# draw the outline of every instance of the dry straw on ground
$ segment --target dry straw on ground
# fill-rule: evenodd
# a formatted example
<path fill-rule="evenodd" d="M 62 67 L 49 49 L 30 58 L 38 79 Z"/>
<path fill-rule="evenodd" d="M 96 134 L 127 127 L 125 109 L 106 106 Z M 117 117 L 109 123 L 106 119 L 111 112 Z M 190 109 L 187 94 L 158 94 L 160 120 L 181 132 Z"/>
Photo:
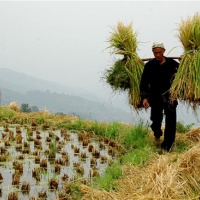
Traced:
<path fill-rule="evenodd" d="M 185 134 L 186 137 L 193 142 L 200 142 L 200 127 L 196 127 L 198 128 L 195 128 Z"/>
<path fill-rule="evenodd" d="M 20 106 L 15 102 L 11 102 L 8 107 L 13 110 L 16 111 L 20 111 Z"/>

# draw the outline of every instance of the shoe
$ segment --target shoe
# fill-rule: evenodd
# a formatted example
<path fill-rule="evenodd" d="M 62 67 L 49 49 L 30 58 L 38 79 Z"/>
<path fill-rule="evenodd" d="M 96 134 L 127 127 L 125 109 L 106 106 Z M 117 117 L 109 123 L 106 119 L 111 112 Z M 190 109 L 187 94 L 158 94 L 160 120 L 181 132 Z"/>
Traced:
<path fill-rule="evenodd" d="M 173 145 L 173 144 L 170 146 L 164 144 L 164 142 L 162 142 L 161 147 L 162 150 L 169 153 L 172 151 Z"/>
<path fill-rule="evenodd" d="M 155 146 L 159 146 L 161 142 L 160 137 L 154 137 L 154 144 Z"/>

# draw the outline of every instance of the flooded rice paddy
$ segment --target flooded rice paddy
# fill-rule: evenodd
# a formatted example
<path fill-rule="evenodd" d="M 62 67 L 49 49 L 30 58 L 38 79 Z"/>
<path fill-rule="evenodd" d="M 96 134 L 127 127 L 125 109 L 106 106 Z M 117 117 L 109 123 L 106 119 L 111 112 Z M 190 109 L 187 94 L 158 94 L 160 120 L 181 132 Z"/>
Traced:
<path fill-rule="evenodd" d="M 69 183 L 78 180 L 85 184 L 93 178 L 104 173 L 106 169 L 116 158 L 116 154 L 112 142 L 105 138 L 103 139 L 94 139 L 93 134 L 79 131 L 77 132 L 70 132 L 63 129 L 59 130 L 44 130 L 33 127 L 6 124 L 8 125 L 0 126 L 0 199 L 19 200 L 53 199 L 70 199 L 70 190 Z"/>

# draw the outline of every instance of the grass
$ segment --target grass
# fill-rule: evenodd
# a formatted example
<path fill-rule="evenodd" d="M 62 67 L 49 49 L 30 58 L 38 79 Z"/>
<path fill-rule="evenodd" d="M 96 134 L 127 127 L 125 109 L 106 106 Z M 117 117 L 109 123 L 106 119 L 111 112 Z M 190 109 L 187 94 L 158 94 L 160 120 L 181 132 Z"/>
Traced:
<path fill-rule="evenodd" d="M 136 126 L 131 128 L 124 132 L 124 136 L 122 137 L 120 142 L 124 145 L 125 148 L 129 150 L 136 149 L 144 148 L 148 146 L 149 144 L 147 137 L 148 135 L 148 128 L 146 124 L 144 127 L 143 123 L 141 123 Z"/>
<path fill-rule="evenodd" d="M 113 190 L 117 190 L 117 184 L 116 180 L 117 180 L 121 177 L 122 177 L 123 174 L 121 165 L 118 161 L 117 163 L 115 163 L 109 167 L 107 169 L 106 173 L 101 177 L 97 178 L 97 182 L 98 188 L 101 188 L 107 191 Z"/>
<path fill-rule="evenodd" d="M 153 152 L 148 150 L 150 149 L 145 148 L 147 149 L 136 149 L 130 152 L 123 156 L 123 163 L 126 165 L 130 165 L 143 166 L 144 162 L 145 164 L 146 162 L 150 157 L 152 153 Z"/>
<path fill-rule="evenodd" d="M 0 110 L 0 119 L 4 119 L 3 120 L 12 118 L 15 114 L 15 112 L 7 107 L 2 107 L 1 105 Z"/>
<path fill-rule="evenodd" d="M 176 131 L 179 133 L 185 133 L 191 130 L 195 124 L 193 123 L 185 125 L 183 121 L 178 121 L 176 127 Z"/>

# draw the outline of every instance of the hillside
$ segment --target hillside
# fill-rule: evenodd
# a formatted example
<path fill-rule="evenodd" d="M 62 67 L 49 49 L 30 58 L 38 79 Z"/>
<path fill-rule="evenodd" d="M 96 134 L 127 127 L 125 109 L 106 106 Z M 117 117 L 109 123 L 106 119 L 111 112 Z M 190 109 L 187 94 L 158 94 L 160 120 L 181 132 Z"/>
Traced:
<path fill-rule="evenodd" d="M 0 75 L 1 97 L 1 105 L 8 105 L 10 102 L 15 101 L 20 105 L 25 102 L 31 106 L 37 106 L 41 111 L 45 108 L 53 113 L 60 113 L 77 115 L 83 119 L 95 120 L 100 121 L 120 121 L 124 122 L 129 123 L 133 122 L 133 115 L 119 108 L 109 104 L 106 102 L 85 90 L 86 91 L 76 88 L 72 88 L 63 86 L 57 83 L 52 82 L 39 79 L 28 75 L 4 68 L 0 68 Z M 84 98 L 87 96 L 89 98 Z"/>

